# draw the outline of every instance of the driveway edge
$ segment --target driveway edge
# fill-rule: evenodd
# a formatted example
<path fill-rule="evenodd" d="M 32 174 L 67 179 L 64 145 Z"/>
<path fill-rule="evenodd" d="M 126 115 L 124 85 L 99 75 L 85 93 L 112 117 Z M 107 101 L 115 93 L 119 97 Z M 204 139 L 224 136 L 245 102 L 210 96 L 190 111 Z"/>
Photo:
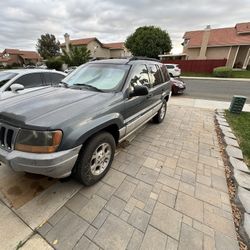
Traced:
<path fill-rule="evenodd" d="M 239 241 L 240 249 L 247 249 L 250 245 L 250 170 L 244 162 L 242 152 L 235 136 L 224 116 L 224 110 L 218 110 L 217 108 L 215 118 L 215 124 L 217 128 L 218 137 L 222 148 L 223 158 L 226 168 L 226 175 L 228 183 L 229 189 L 230 200 L 231 200 L 234 219 L 237 235 Z M 246 244 L 245 246 L 242 244 Z"/>

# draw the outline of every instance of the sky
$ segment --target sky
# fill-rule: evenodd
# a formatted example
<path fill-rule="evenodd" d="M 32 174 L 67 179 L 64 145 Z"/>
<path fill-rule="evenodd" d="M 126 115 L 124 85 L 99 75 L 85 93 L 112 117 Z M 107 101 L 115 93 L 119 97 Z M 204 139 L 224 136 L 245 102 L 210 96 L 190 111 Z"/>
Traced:
<path fill-rule="evenodd" d="M 60 42 L 64 42 L 64 35 L 67 31 L 71 39 L 75 39 L 89 37 L 97 37 L 102 43 L 125 41 L 128 36 L 138 27 L 148 25 L 154 25 L 168 32 L 172 41 L 173 47 L 172 53 L 181 53 L 183 49 L 181 45 L 185 31 L 204 29 L 207 25 L 211 25 L 211 28 L 231 27 L 240 22 L 250 22 L 250 0 L 219 0 L 215 1 L 207 0 L 121 0 L 33 0 L 0 0 L 0 52 L 6 48 L 14 48 L 30 50 L 35 50 L 37 41 L 41 34 L 47 33 L 54 34 Z"/>

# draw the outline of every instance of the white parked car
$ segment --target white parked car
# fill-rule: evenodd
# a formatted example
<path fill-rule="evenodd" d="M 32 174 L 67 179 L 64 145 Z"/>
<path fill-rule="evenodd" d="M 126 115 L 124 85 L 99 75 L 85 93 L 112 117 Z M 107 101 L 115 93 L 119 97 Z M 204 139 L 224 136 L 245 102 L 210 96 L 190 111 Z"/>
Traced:
<path fill-rule="evenodd" d="M 169 73 L 170 77 L 177 77 L 181 75 L 181 69 L 180 69 L 178 64 L 165 64 Z"/>
<path fill-rule="evenodd" d="M 49 85 L 56 84 L 60 83 L 62 79 L 67 75 L 62 72 L 53 70 L 33 69 L 16 69 L 14 70 L 8 70 L 0 71 L 0 100 L 4 99 L 35 90 L 42 88 Z"/>

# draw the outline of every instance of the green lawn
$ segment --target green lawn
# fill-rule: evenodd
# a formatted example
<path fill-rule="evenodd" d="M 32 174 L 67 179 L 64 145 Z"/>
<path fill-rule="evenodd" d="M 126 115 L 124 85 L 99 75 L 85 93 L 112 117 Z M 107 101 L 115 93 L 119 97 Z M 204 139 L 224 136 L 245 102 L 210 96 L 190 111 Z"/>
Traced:
<path fill-rule="evenodd" d="M 234 71 L 232 72 L 232 76 L 230 77 L 235 78 L 250 78 L 250 70 L 244 70 L 240 71 Z M 203 77 L 213 77 L 213 74 L 211 73 L 200 73 L 188 72 L 184 72 L 183 71 L 182 76 L 186 76 Z"/>
<path fill-rule="evenodd" d="M 226 118 L 238 139 L 241 148 L 243 152 L 244 158 L 248 166 L 249 168 L 250 166 L 250 112 L 243 112 L 240 114 L 233 114 L 228 111 L 226 111 Z"/>

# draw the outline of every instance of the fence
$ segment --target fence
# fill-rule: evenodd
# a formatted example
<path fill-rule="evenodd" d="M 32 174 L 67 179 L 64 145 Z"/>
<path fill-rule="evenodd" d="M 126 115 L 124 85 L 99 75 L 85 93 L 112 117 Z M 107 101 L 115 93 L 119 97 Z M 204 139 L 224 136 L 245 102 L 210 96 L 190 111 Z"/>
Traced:
<path fill-rule="evenodd" d="M 163 63 L 176 64 L 178 64 L 182 71 L 183 72 L 197 72 L 195 73 L 202 72 L 206 72 L 211 73 L 215 67 L 225 66 L 227 61 L 226 59 L 222 59 L 214 60 L 211 59 L 207 60 L 162 60 Z"/>

